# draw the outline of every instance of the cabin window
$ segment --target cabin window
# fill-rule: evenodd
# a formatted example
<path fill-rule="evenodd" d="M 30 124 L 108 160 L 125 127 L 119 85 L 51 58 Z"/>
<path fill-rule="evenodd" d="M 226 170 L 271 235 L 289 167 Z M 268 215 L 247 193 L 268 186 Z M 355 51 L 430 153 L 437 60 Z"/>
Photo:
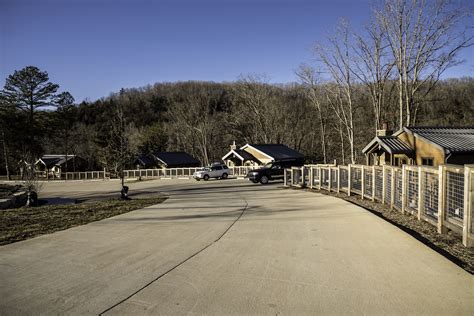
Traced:
<path fill-rule="evenodd" d="M 433 158 L 422 158 L 422 165 L 429 166 L 433 166 Z"/>

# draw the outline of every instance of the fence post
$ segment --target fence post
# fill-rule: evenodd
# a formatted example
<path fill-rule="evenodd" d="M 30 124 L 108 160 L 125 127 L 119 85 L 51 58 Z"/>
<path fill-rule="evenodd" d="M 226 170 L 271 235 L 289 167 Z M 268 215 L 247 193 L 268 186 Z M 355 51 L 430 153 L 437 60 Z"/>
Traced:
<path fill-rule="evenodd" d="M 441 234 L 446 232 L 446 229 L 443 224 L 444 224 L 445 210 L 445 186 L 446 188 L 445 179 L 445 172 L 446 170 L 444 165 L 439 165 L 438 182 L 438 226 L 437 228 L 439 233 Z"/>
<path fill-rule="evenodd" d="M 393 209 L 395 196 L 395 184 L 396 172 L 394 172 L 394 168 L 392 166 L 391 169 L 391 191 L 390 204 L 390 208 Z"/>
<path fill-rule="evenodd" d="M 384 164 L 382 167 L 382 204 L 385 204 L 385 200 L 386 184 L 386 167 Z"/>
<path fill-rule="evenodd" d="M 284 172 L 284 185 L 286 188 L 287 184 L 287 170 L 285 167 Z"/>
<path fill-rule="evenodd" d="M 418 216 L 417 214 L 418 220 L 421 220 L 422 218 L 422 214 L 424 207 L 424 194 L 425 190 L 423 186 L 423 175 L 424 175 L 422 167 L 418 167 Z"/>
<path fill-rule="evenodd" d="M 474 238 L 472 228 L 472 213 L 474 210 L 474 165 L 466 165 L 464 169 L 464 193 L 463 232 L 463 245 L 467 247 L 474 247 Z"/>
<path fill-rule="evenodd" d="M 309 185 L 310 189 L 313 189 L 313 172 L 314 174 L 313 166 L 308 167 L 310 168 L 309 171 Z"/>
<path fill-rule="evenodd" d="M 347 193 L 348 191 L 348 196 L 352 195 L 351 194 L 351 177 L 352 179 L 351 174 L 351 164 L 348 164 L 348 189 Z"/>
<path fill-rule="evenodd" d="M 337 168 L 337 193 L 341 192 L 340 191 L 340 165 L 338 165 Z"/>
<path fill-rule="evenodd" d="M 362 201 L 364 199 L 365 187 L 365 169 L 363 165 L 361 167 L 361 197 Z"/>
<path fill-rule="evenodd" d="M 402 205 L 401 210 L 402 213 L 405 213 L 406 204 L 407 186 L 408 179 L 407 174 L 406 166 L 404 163 L 402 166 L 402 192 L 401 201 Z"/>
<path fill-rule="evenodd" d="M 374 164 L 372 167 L 372 201 L 375 201 L 376 182 L 376 169 Z"/>

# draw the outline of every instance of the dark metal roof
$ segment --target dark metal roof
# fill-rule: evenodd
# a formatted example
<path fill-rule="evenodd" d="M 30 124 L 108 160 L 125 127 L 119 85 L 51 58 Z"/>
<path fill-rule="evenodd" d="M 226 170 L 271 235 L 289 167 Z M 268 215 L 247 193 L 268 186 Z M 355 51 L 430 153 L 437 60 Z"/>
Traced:
<path fill-rule="evenodd" d="M 474 127 L 405 127 L 405 129 L 417 136 L 421 137 L 443 148 L 448 153 L 467 153 L 474 152 Z"/>
<path fill-rule="evenodd" d="M 247 144 L 250 146 L 262 152 L 276 160 L 300 159 L 304 159 L 304 155 L 284 145 L 280 144 Z"/>
<path fill-rule="evenodd" d="M 155 166 L 155 160 L 151 157 L 145 154 L 140 154 L 137 158 L 134 163 L 134 165 L 139 164 L 146 168 L 151 168 Z"/>
<path fill-rule="evenodd" d="M 410 146 L 395 136 L 376 136 L 362 151 L 366 153 L 376 144 L 387 152 L 391 154 L 402 154 L 411 155 L 415 152 Z"/>
<path fill-rule="evenodd" d="M 157 152 L 153 155 L 167 167 L 192 167 L 199 166 L 200 162 L 196 159 L 190 155 L 184 152 Z"/>

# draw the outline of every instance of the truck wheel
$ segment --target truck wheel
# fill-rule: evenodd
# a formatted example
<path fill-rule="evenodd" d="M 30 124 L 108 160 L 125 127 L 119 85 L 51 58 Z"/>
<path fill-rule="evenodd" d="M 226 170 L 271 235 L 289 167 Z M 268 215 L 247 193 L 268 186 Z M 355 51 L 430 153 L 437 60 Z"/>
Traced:
<path fill-rule="evenodd" d="M 205 174 L 207 175 L 204 175 L 203 179 L 206 181 L 210 180 L 209 179 L 209 175 Z"/>
<path fill-rule="evenodd" d="M 227 173 L 223 173 L 221 178 L 223 179 L 227 179 L 228 178 L 228 174 Z"/>
<path fill-rule="evenodd" d="M 263 175 L 260 179 L 260 183 L 263 184 L 267 184 L 269 180 L 267 176 Z"/>

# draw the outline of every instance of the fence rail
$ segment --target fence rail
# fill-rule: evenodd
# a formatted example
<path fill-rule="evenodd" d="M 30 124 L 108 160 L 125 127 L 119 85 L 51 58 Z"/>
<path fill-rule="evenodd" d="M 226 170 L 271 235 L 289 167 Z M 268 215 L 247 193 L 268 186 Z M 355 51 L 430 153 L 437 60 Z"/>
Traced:
<path fill-rule="evenodd" d="M 403 213 L 408 213 L 413 215 L 436 226 L 439 233 L 445 233 L 449 229 L 463 235 L 463 245 L 470 247 L 474 247 L 474 224 L 472 220 L 474 209 L 474 165 L 457 166 L 449 165 L 442 165 L 437 168 L 425 166 L 411 166 L 405 165 L 401 168 L 390 166 L 371 166 L 355 165 L 341 166 L 312 165 L 295 168 L 286 169 L 284 177 L 285 186 L 308 187 L 314 189 L 338 192 L 343 192 L 349 195 L 358 195 L 363 199 L 367 199 L 384 204 Z"/>
<path fill-rule="evenodd" d="M 193 168 L 178 168 L 154 169 L 124 170 L 124 177 L 127 178 L 191 178 L 195 172 L 203 169 L 205 167 L 195 167 Z M 37 171 L 36 175 L 38 179 L 51 181 L 56 180 L 89 180 L 119 178 L 118 174 L 111 173 L 106 171 L 69 172 L 61 173 L 57 173 L 42 171 Z M 249 171 L 256 168 L 249 166 L 238 166 L 236 167 L 229 167 L 229 175 L 239 177 L 245 177 Z M 15 176 L 15 179 L 21 180 L 21 176 Z"/>

